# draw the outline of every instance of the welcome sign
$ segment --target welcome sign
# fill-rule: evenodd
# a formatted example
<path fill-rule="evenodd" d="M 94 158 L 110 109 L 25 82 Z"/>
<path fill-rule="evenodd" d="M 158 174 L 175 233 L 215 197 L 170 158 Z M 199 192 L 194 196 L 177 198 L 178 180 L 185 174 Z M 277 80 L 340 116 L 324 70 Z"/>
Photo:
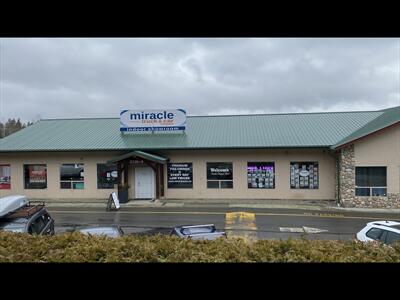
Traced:
<path fill-rule="evenodd" d="M 120 113 L 120 131 L 168 131 L 185 130 L 186 126 L 186 111 L 182 109 L 177 109 L 175 110 L 122 110 Z"/>

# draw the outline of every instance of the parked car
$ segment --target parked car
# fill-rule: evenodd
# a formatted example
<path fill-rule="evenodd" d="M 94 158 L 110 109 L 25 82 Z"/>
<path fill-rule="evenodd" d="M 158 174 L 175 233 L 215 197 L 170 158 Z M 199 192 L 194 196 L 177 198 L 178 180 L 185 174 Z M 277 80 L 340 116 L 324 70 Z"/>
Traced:
<path fill-rule="evenodd" d="M 175 227 L 171 232 L 171 235 L 176 235 L 182 238 L 201 239 L 210 240 L 214 240 L 221 237 L 226 238 L 227 238 L 227 236 L 225 232 L 221 231 L 217 231 L 215 225 L 213 224 L 207 224 L 205 225 L 188 225 Z"/>
<path fill-rule="evenodd" d="M 119 226 L 97 226 L 95 227 L 91 227 L 81 228 L 76 231 L 78 231 L 86 235 L 93 235 L 100 236 L 104 235 L 105 236 L 114 238 L 115 237 L 120 237 L 124 235 L 124 233 L 121 227 Z"/>
<path fill-rule="evenodd" d="M 46 209 L 44 202 L 28 201 L 26 197 L 21 195 L 14 195 L 16 196 L 11 196 L 0 198 L 0 230 L 6 231 L 46 235 L 54 235 L 54 221 Z"/>
<path fill-rule="evenodd" d="M 400 241 L 400 223 L 393 221 L 373 221 L 375 222 L 370 222 L 360 231 L 356 235 L 357 240 L 364 242 L 377 241 L 386 245 L 390 245 L 395 242 Z"/>

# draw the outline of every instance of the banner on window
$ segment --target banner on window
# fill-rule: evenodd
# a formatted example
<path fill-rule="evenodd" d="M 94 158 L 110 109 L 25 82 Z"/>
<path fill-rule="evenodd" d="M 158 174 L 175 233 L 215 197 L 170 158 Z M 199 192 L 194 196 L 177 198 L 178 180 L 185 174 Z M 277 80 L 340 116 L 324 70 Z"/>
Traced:
<path fill-rule="evenodd" d="M 192 163 L 168 163 L 167 165 L 168 181 L 168 188 L 192 188 L 193 186 L 193 168 Z"/>
<path fill-rule="evenodd" d="M 319 173 L 318 162 L 291 162 L 290 167 L 290 184 L 291 188 L 298 189 L 318 189 L 319 185 Z"/>
<path fill-rule="evenodd" d="M 233 168 L 232 163 L 207 163 L 207 180 L 232 180 L 233 178 Z"/>
<path fill-rule="evenodd" d="M 30 165 L 32 166 L 29 166 L 29 182 L 32 183 L 46 183 L 47 179 L 46 173 L 46 169 L 44 167 L 40 167 L 34 166 Z"/>
<path fill-rule="evenodd" d="M 275 167 L 273 162 L 248 162 L 247 168 L 248 188 L 275 188 L 275 173 L 274 171 Z"/>
<path fill-rule="evenodd" d="M 11 180 L 10 169 L 10 165 L 0 165 L 0 189 L 11 189 Z"/>

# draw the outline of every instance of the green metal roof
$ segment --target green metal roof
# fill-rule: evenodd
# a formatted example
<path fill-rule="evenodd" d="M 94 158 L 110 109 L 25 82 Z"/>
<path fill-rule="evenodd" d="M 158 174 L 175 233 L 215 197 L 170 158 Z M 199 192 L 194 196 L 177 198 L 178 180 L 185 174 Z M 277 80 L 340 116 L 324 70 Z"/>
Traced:
<path fill-rule="evenodd" d="M 346 144 L 350 142 L 365 136 L 382 129 L 397 123 L 400 122 L 400 106 L 391 108 L 382 110 L 382 114 L 373 120 L 357 130 L 334 145 L 330 148 L 337 148 Z"/>
<path fill-rule="evenodd" d="M 248 115 L 222 116 L 187 116 L 187 130 L 183 133 L 174 132 L 148 133 L 121 133 L 119 129 L 120 125 L 119 118 L 67 119 L 53 119 L 42 120 L 5 138 L 0 140 L 0 152 L 33 151 L 67 151 L 110 150 L 129 150 L 194 149 L 230 148 L 277 148 L 300 147 L 330 147 L 338 143 L 364 127 L 374 120 L 379 123 L 377 118 L 386 115 L 385 111 L 368 111 L 364 112 L 341 112 Z"/>
<path fill-rule="evenodd" d="M 163 157 L 154 154 L 141 151 L 131 151 L 131 152 L 121 155 L 110 160 L 107 162 L 113 163 L 130 157 L 134 156 L 146 159 L 152 161 L 164 164 L 168 161 L 168 158 Z"/>

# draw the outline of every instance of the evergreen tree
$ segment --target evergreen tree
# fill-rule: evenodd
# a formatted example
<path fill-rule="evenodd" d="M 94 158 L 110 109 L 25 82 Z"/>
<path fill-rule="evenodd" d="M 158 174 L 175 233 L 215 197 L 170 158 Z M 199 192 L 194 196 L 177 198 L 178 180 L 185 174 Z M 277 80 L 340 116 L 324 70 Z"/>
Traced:
<path fill-rule="evenodd" d="M 19 117 L 17 120 L 9 118 L 6 122 L 5 124 L 1 122 L 0 123 L 0 138 L 3 138 L 22 129 L 32 125 L 35 123 L 30 121 L 29 121 L 26 123 L 22 123 Z"/>

